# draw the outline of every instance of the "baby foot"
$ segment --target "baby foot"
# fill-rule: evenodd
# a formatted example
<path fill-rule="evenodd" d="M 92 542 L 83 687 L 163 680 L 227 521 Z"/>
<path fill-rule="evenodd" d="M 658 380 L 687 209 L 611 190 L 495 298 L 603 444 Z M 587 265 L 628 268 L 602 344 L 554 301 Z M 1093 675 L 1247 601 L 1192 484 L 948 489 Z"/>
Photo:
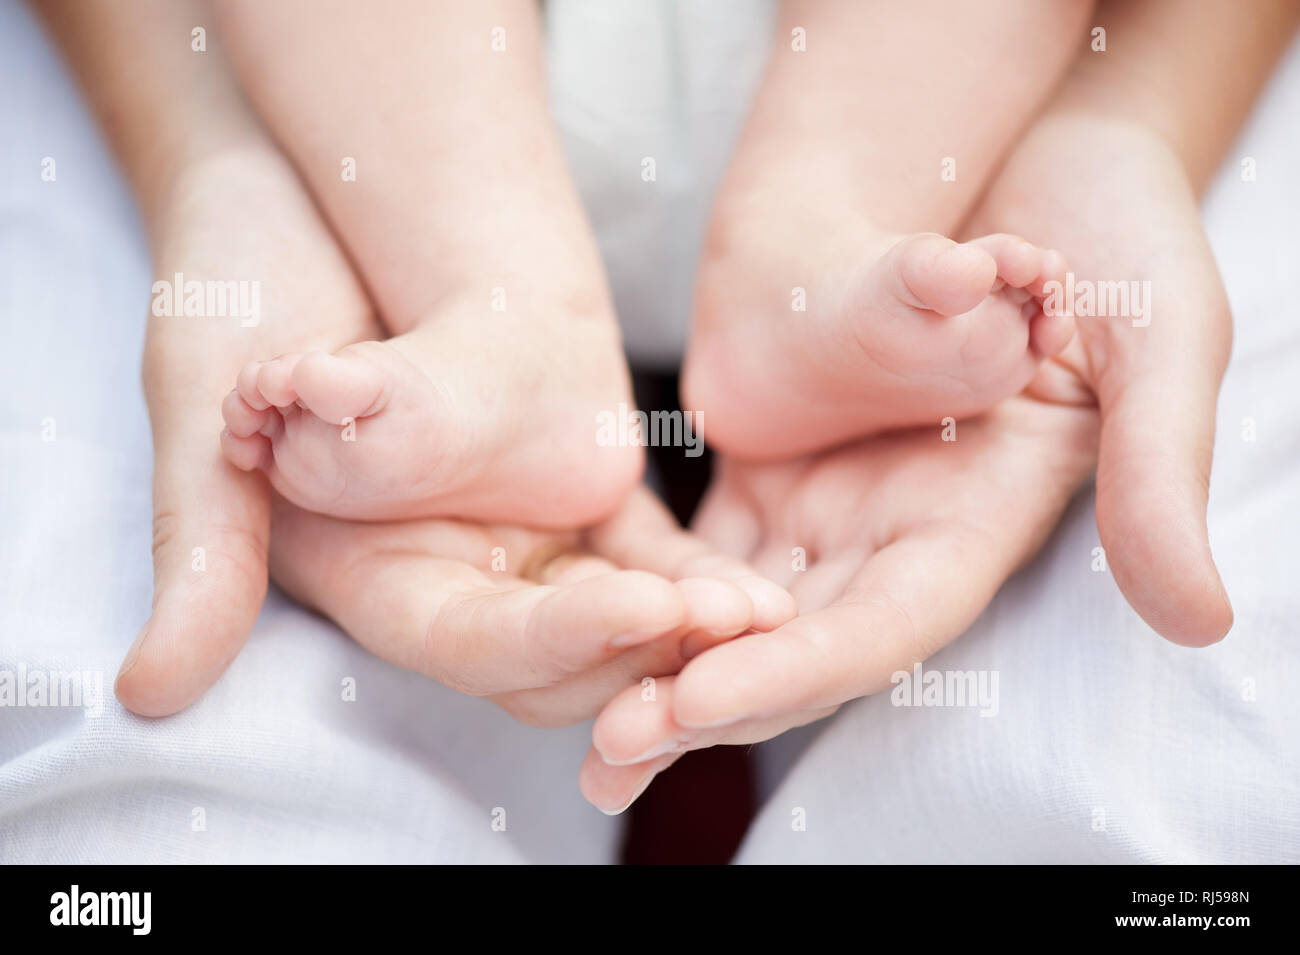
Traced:
<path fill-rule="evenodd" d="M 390 340 L 361 342 L 335 351 L 292 354 L 247 364 L 221 406 L 227 427 L 221 438 L 226 458 L 241 470 L 262 469 L 280 494 L 302 508 L 343 518 L 379 520 L 439 516 L 518 523 L 542 527 L 577 527 L 608 515 L 639 480 L 642 464 L 640 447 L 599 447 L 595 436 L 598 411 L 630 399 L 616 330 L 585 319 L 563 327 L 563 363 L 553 353 L 559 330 L 542 322 L 510 324 L 500 317 L 463 313 L 443 317 Z"/>
<path fill-rule="evenodd" d="M 707 272 L 702 280 L 701 307 L 685 382 L 688 407 L 702 411 L 701 424 L 708 439 L 731 454 L 752 459 L 771 459 L 818 450 L 881 431 L 973 416 L 1029 385 L 1042 361 L 1064 349 L 1074 331 L 1069 318 L 1043 313 L 1048 283 L 1065 278 L 1064 257 L 1012 235 L 996 234 L 960 244 L 933 233 L 878 239 L 867 257 L 822 270 L 820 281 L 792 285 L 796 295 L 805 286 L 804 314 L 773 315 L 768 302 L 768 322 L 757 316 L 742 327 L 728 313 L 753 314 L 752 292 L 737 310 L 722 299 Z M 763 284 L 786 305 L 792 292 Z M 732 277 L 727 289 L 745 288 Z"/>

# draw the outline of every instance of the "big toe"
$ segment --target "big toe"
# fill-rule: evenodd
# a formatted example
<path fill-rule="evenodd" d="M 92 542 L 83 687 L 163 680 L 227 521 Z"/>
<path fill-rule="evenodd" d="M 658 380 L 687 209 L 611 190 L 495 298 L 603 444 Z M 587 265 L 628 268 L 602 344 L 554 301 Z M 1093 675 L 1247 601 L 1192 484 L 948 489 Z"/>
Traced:
<path fill-rule="evenodd" d="M 990 291 L 997 276 L 997 263 L 988 252 L 973 244 L 959 244 L 936 234 L 922 234 L 905 238 L 890 251 L 888 264 L 897 274 L 899 298 L 912 307 L 933 311 L 945 316 L 961 314 L 975 307 Z"/>
<path fill-rule="evenodd" d="M 348 417 L 353 419 L 376 414 L 385 406 L 393 390 L 394 376 L 391 370 L 374 361 L 371 356 L 349 349 L 336 354 L 317 352 L 309 353 L 299 360 L 293 372 L 293 385 L 300 401 L 316 416 L 333 424 L 343 424 Z"/>
<path fill-rule="evenodd" d="M 969 245 L 982 249 L 992 257 L 996 265 L 998 279 L 1008 287 L 1022 289 L 1033 286 L 1037 278 L 1042 274 L 1048 252 L 1019 236 L 999 233 L 973 240 Z"/>

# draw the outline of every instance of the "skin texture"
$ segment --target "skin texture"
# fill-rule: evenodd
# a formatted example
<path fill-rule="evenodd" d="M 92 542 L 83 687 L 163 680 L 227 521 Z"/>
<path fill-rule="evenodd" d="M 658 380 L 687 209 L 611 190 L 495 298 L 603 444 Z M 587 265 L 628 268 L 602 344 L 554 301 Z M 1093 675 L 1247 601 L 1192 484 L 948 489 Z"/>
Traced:
<path fill-rule="evenodd" d="M 374 526 L 318 518 L 274 497 L 263 475 L 238 471 L 220 455 L 221 401 L 241 368 L 256 356 L 331 350 L 383 334 L 365 292 L 291 167 L 265 137 L 221 68 L 222 46 L 211 32 L 203 60 L 171 44 L 206 16 L 202 6 L 161 0 L 128 5 L 47 3 L 41 10 L 90 91 L 99 117 L 140 196 L 150 228 L 157 274 L 198 279 L 256 278 L 263 285 L 261 322 L 249 328 L 237 318 L 150 318 L 143 372 L 155 444 L 155 595 L 153 612 L 125 658 L 115 689 L 125 706 L 142 715 L 161 716 L 181 710 L 205 691 L 240 651 L 265 596 L 269 558 L 278 582 L 309 605 L 319 608 L 378 654 L 470 692 L 489 696 L 530 722 L 551 725 L 588 717 L 628 672 L 669 672 L 704 647 L 752 627 L 775 627 L 795 613 L 789 595 L 685 534 L 640 492 L 621 504 L 601 540 L 635 542 L 618 550 L 626 564 L 602 558 L 579 533 L 544 534 L 501 525 L 418 521 Z M 672 581 L 634 570 L 640 547 L 689 549 Z M 483 567 L 495 546 L 502 546 L 511 573 Z M 204 548 L 204 568 L 195 570 L 194 547 Z"/>
<path fill-rule="evenodd" d="M 319 516 L 282 503 L 276 507 L 271 558 L 272 575 L 291 595 L 331 617 L 364 646 L 385 659 L 424 674 L 467 694 L 488 696 L 525 723 L 542 726 L 566 725 L 593 716 L 614 694 L 644 678 L 676 673 L 689 658 L 751 627 L 770 630 L 794 617 L 792 597 L 738 560 L 726 557 L 680 529 L 649 491 L 634 493 L 616 517 L 579 534 L 560 535 L 518 528 L 433 519 L 366 526 Z"/>
<path fill-rule="evenodd" d="M 379 333 L 370 305 L 289 164 L 271 148 L 225 69 L 219 38 L 211 34 L 202 58 L 189 48 L 190 29 L 206 18 L 199 3 L 67 3 L 50 1 L 37 6 L 81 82 L 139 199 L 153 247 L 155 274 L 169 278 L 178 270 L 192 279 L 256 279 L 262 283 L 261 322 L 248 328 L 237 318 L 149 318 L 142 373 L 154 439 L 154 598 L 152 614 L 127 652 L 116 689 L 125 706 L 143 715 L 167 715 L 189 704 L 217 679 L 238 652 L 252 626 L 266 591 L 271 495 L 261 476 L 240 473 L 223 460 L 215 438 L 221 431 L 219 403 L 237 369 L 256 355 L 296 347 L 331 348 Z M 203 548 L 203 572 L 194 570 L 195 548 Z"/>
<path fill-rule="evenodd" d="M 658 680 L 656 702 L 648 704 L 633 690 L 623 692 L 600 714 L 581 779 L 584 794 L 607 812 L 625 806 L 649 775 L 662 770 L 639 762 L 638 755 L 668 748 L 669 754 L 716 744 L 756 742 L 828 715 L 841 703 L 887 687 L 890 674 L 926 658 L 964 632 L 1009 575 L 1039 549 L 1094 462 L 1099 420 L 1095 407 L 1014 398 L 980 419 L 958 425 L 956 442 L 944 442 L 938 427 L 878 437 L 785 464 L 753 465 L 727 461 L 700 512 L 697 532 L 788 584 L 799 603 L 800 616 L 771 633 L 749 635 L 691 660 L 675 680 Z M 806 571 L 793 570 L 795 547 L 806 553 Z"/>
<path fill-rule="evenodd" d="M 227 419 L 242 440 L 228 443 L 233 464 L 264 469 L 277 490 L 301 506 L 337 516 L 368 519 L 447 516 L 573 527 L 609 516 L 640 479 L 644 455 L 638 446 L 600 447 L 594 439 L 598 414 L 634 403 L 617 325 L 597 249 L 556 140 L 546 101 L 538 5 L 530 0 L 393 0 L 382 17 L 355 3 L 295 0 L 269 4 L 231 0 L 214 6 L 244 88 L 285 152 L 291 157 L 349 254 L 394 338 L 377 348 L 350 349 L 332 363 L 313 355 L 305 368 L 310 401 L 292 387 L 266 394 L 245 387 Z M 248 433 L 240 427 L 269 402 L 287 412 Z M 340 442 L 335 410 L 358 419 L 356 444 Z M 339 410 L 329 397 L 351 389 L 356 405 Z M 343 177 L 343 156 L 355 162 L 355 177 Z"/>
<path fill-rule="evenodd" d="M 768 67 L 718 196 L 699 273 L 691 342 L 683 372 L 683 399 L 707 421 L 706 439 L 724 453 L 748 460 L 776 460 L 886 430 L 979 413 L 1028 384 L 1038 361 L 1064 345 L 1064 325 L 1007 306 L 1005 289 L 960 300 L 969 279 L 956 274 L 926 290 L 929 307 L 951 297 L 946 322 L 927 312 L 901 313 L 897 296 L 928 263 L 899 261 L 899 248 L 933 248 L 964 221 L 1001 159 L 1062 77 L 1084 32 L 1091 3 L 1002 0 L 989 4 L 859 2 L 838 4 L 793 0 L 781 6 Z M 973 105 L 972 91 L 998 90 L 996 109 Z M 806 50 L 793 49 L 792 33 L 806 33 Z"/>
<path fill-rule="evenodd" d="M 879 438 L 777 467 L 728 462 L 697 522 L 699 532 L 775 574 L 791 540 L 822 542 L 802 581 L 790 582 L 802 615 L 782 629 L 711 650 L 689 663 L 676 680 L 660 680 L 654 707 L 627 691 L 601 713 L 581 775 L 584 794 L 606 811 L 625 809 L 680 752 L 709 745 L 754 742 L 828 715 L 839 703 L 885 687 L 890 673 L 924 659 L 961 633 L 1011 572 L 1040 547 L 1080 482 L 1097 463 L 1097 519 L 1112 574 L 1135 610 L 1163 637 L 1192 648 L 1216 642 L 1231 628 L 1232 611 L 1210 553 L 1205 516 L 1216 397 L 1230 347 L 1232 318 L 1196 210 L 1197 197 L 1296 26 L 1294 5 L 1262 3 L 1248 19 L 1229 3 L 1200 4 L 1194 17 L 1177 2 L 1147 0 L 1099 8 L 1113 45 L 1104 59 L 1081 54 L 1061 91 L 1012 152 L 967 225 L 967 234 L 1014 230 L 1069 251 L 1081 279 L 1151 281 L 1153 305 L 1150 324 L 1081 316 L 1076 340 L 1024 392 L 977 421 L 962 424 L 945 472 L 927 476 L 921 471 L 941 454 L 934 431 Z M 1201 66 L 1211 55 L 1238 66 L 1224 85 Z M 914 477 L 908 484 L 879 476 L 882 458 L 899 456 L 892 473 Z M 855 549 L 837 537 L 856 522 Z M 845 485 L 839 501 L 823 488 Z M 1152 407 L 1168 410 L 1153 428 Z M 771 539 L 770 557 L 753 547 Z"/>
<path fill-rule="evenodd" d="M 1059 252 L 1037 247 L 1017 235 L 991 234 L 960 245 L 938 234 L 887 235 L 868 228 L 802 234 L 792 248 L 786 230 L 736 229 L 728 246 L 713 245 L 702 290 L 686 395 L 709 424 L 706 437 L 727 454 L 750 461 L 779 460 L 887 430 L 979 414 L 1030 384 L 1042 360 L 1060 352 L 1074 332 L 1069 318 L 1043 312 L 1044 286 L 1064 279 L 1068 264 Z M 800 311 L 792 309 L 792 291 L 799 299 Z"/>
<path fill-rule="evenodd" d="M 143 373 L 155 447 L 154 542 L 155 591 L 153 614 L 127 655 L 116 687 L 120 700 L 143 715 L 165 715 L 186 706 L 220 675 L 243 644 L 265 596 L 271 494 L 261 475 L 240 473 L 223 459 L 217 437 L 222 429 L 219 405 L 230 374 L 257 352 L 298 347 L 327 347 L 379 332 L 366 299 L 286 164 L 272 153 L 216 157 L 186 174 L 173 194 L 169 211 L 161 216 L 154 274 L 168 276 L 179 270 L 192 279 L 256 276 L 262 284 L 262 320 L 256 328 L 244 328 L 237 318 L 148 318 Z M 205 571 L 196 574 L 192 562 L 194 547 L 204 548 Z"/>
<path fill-rule="evenodd" d="M 226 459 L 242 470 L 261 469 L 278 492 L 306 509 L 346 518 L 373 520 L 442 516 L 517 522 L 560 529 L 582 526 L 607 517 L 641 478 L 644 451 L 636 445 L 601 446 L 596 439 L 599 415 L 632 404 L 617 331 L 612 322 L 570 318 L 541 305 L 536 312 L 517 300 L 506 317 L 492 313 L 487 297 L 481 302 L 460 302 L 411 332 L 383 341 L 361 342 L 333 352 L 298 352 L 244 365 L 223 402 Z"/>

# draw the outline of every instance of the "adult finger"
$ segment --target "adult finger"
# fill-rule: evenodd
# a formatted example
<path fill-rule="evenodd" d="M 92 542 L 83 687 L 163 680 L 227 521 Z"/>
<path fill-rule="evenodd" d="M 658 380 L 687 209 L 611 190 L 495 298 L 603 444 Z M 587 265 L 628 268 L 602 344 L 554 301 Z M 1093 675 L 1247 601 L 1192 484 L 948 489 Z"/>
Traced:
<path fill-rule="evenodd" d="M 251 630 L 266 594 L 270 491 L 261 475 L 242 473 L 223 459 L 217 437 L 221 429 L 217 402 L 187 401 L 176 390 L 164 397 L 173 404 L 168 408 L 157 407 L 164 398 L 151 399 L 155 452 L 153 542 L 154 596 L 152 613 L 124 659 L 114 690 L 126 708 L 145 716 L 165 716 L 178 711 L 197 699 L 221 674 L 238 653 Z"/>
<path fill-rule="evenodd" d="M 952 493 L 945 493 L 924 519 L 905 519 L 901 505 L 895 509 L 892 488 L 882 485 L 872 505 L 888 513 L 898 510 L 900 522 L 883 548 L 869 555 L 839 596 L 825 607 L 799 617 L 769 633 L 757 633 L 711 649 L 689 663 L 679 676 L 675 718 L 684 727 L 720 726 L 749 718 L 833 705 L 884 688 L 893 673 L 929 656 L 963 632 L 990 602 L 1002 584 L 1047 538 L 1090 462 L 1091 455 L 1067 449 L 1084 446 L 1092 417 L 1085 409 L 1051 409 L 1050 415 L 1032 405 L 1007 403 L 991 419 L 968 427 L 971 456 Z M 1049 444 L 1039 429 L 1078 429 L 1080 440 L 1065 440 L 1066 430 L 1057 431 L 1060 445 Z"/>
<path fill-rule="evenodd" d="M 938 526 L 910 533 L 871 556 L 840 597 L 828 607 L 801 616 L 770 633 L 756 633 L 714 648 L 691 661 L 679 677 L 674 718 L 682 727 L 699 728 L 728 725 L 742 720 L 834 705 L 887 687 L 891 674 L 931 655 L 966 629 L 987 604 L 1012 568 L 1008 558 L 989 552 L 996 544 L 949 527 Z"/>
<path fill-rule="evenodd" d="M 1231 325 L 1228 305 L 1216 276 L 1180 275 L 1179 282 L 1195 286 L 1178 292 L 1178 299 L 1198 302 L 1198 307 L 1182 315 L 1164 309 L 1144 328 L 1116 319 L 1094 331 L 1094 348 L 1101 371 L 1097 383 L 1102 429 L 1097 478 L 1097 523 L 1112 574 L 1129 602 L 1150 626 L 1173 643 L 1200 647 L 1219 641 L 1232 626 L 1232 608 L 1211 554 L 1206 517 L 1218 391 L 1230 349 Z M 1179 241 L 1206 241 L 1200 234 Z"/>
<path fill-rule="evenodd" d="M 623 812 L 648 786 L 652 778 L 687 751 L 718 745 L 746 745 L 769 739 L 790 729 L 831 715 L 837 706 L 784 714 L 776 717 L 744 721 L 727 727 L 696 729 L 680 726 L 672 717 L 677 682 L 670 676 L 656 682 L 653 696 L 635 687 L 615 697 L 601 712 L 593 728 L 593 745 L 580 770 L 580 788 L 591 803 L 609 813 Z"/>
<path fill-rule="evenodd" d="M 493 701 L 519 720 L 529 725 L 543 727 L 567 726 L 597 716 L 609 701 L 625 691 L 650 692 L 664 678 L 679 672 L 688 660 L 683 648 L 686 642 L 678 633 L 669 633 L 645 645 L 630 648 L 613 659 L 554 684 L 493 696 Z"/>
<path fill-rule="evenodd" d="M 271 564 L 273 577 L 297 599 L 322 611 L 366 648 L 390 662 L 420 672 L 464 693 L 486 695 L 549 685 L 685 626 L 690 614 L 682 593 L 669 581 L 642 571 L 619 571 L 558 586 L 536 584 L 503 575 L 489 575 L 462 560 L 439 557 L 447 534 L 459 534 L 457 522 L 421 521 L 398 525 L 363 525 L 308 513 L 276 498 Z"/>
<path fill-rule="evenodd" d="M 793 618 L 798 611 L 794 599 L 785 589 L 765 578 L 744 561 L 721 552 L 697 536 L 682 529 L 648 489 L 643 487 L 634 492 L 616 515 L 588 532 L 588 540 L 593 550 L 622 566 L 641 569 L 675 580 L 686 578 L 710 578 L 727 581 L 739 588 L 748 596 L 753 608 L 752 627 L 761 630 L 770 630 Z"/>

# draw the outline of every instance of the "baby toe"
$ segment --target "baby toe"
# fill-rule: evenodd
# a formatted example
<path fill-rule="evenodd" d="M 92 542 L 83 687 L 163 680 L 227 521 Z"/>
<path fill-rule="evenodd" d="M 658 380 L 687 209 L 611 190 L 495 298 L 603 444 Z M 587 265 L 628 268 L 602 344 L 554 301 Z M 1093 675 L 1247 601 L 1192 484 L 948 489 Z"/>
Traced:
<path fill-rule="evenodd" d="M 286 407 L 294 404 L 298 397 L 293 387 L 292 380 L 294 370 L 301 356 L 297 355 L 286 355 L 261 364 L 257 373 L 256 382 L 257 389 L 265 400 L 276 407 Z"/>
<path fill-rule="evenodd" d="M 1063 288 L 1068 270 L 1068 263 L 1064 255 L 1056 250 L 1052 249 L 1044 251 L 1042 263 L 1039 273 L 1031 284 L 1034 294 L 1039 297 L 1046 297 L 1054 284 L 1058 288 Z"/>
<path fill-rule="evenodd" d="M 261 393 L 257 384 L 259 373 L 264 362 L 260 361 L 250 361 L 242 368 L 237 377 L 235 390 L 251 409 L 260 411 L 270 407 L 270 403 Z"/>
<path fill-rule="evenodd" d="M 259 432 L 274 413 L 267 409 L 258 410 L 252 407 L 237 390 L 232 390 L 223 401 L 221 408 L 223 417 L 229 430 L 237 437 L 248 437 Z"/>
<path fill-rule="evenodd" d="M 269 440 L 260 434 L 249 436 L 237 436 L 228 427 L 220 436 L 223 454 L 230 463 L 241 470 L 248 471 L 266 467 L 270 462 L 271 450 Z"/>
<path fill-rule="evenodd" d="M 1059 354 L 1066 348 L 1074 334 L 1074 323 L 1069 317 L 1062 315 L 1051 315 L 1038 310 L 1029 322 L 1029 339 L 1031 351 L 1039 358 L 1049 358 Z"/>
<path fill-rule="evenodd" d="M 1043 250 L 1019 236 L 1008 234 L 994 234 L 977 240 L 973 243 L 991 254 L 997 264 L 997 276 L 1010 287 L 1021 288 L 1030 285 L 1042 270 Z"/>
<path fill-rule="evenodd" d="M 944 237 L 931 234 L 920 234 L 903 239 L 890 253 L 887 266 L 894 269 L 901 283 L 899 298 L 907 305 L 926 309 L 944 315 L 957 315 L 969 310 L 988 294 L 996 278 L 996 267 L 986 250 L 970 244 L 957 244 Z"/>
<path fill-rule="evenodd" d="M 337 424 L 347 419 L 371 416 L 383 409 L 392 390 L 391 375 L 359 352 L 345 350 L 341 354 L 314 353 L 304 357 L 295 370 L 292 385 L 307 408 L 326 421 Z"/>

